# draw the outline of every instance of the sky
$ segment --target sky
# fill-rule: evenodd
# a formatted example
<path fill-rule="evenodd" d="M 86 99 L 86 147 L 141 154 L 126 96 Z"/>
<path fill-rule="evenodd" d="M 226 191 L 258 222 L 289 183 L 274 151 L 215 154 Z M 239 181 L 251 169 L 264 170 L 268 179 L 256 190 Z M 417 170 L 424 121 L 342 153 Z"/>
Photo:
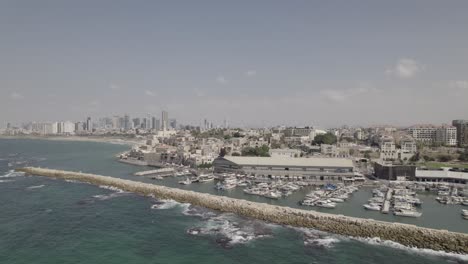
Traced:
<path fill-rule="evenodd" d="M 87 116 L 98 117 L 128 114 L 132 116 L 160 115 L 161 110 L 165 110 L 180 123 L 197 125 L 205 118 L 219 124 L 225 119 L 233 126 L 312 125 L 324 128 L 345 125 L 360 126 L 389 124 L 399 126 L 431 123 L 435 124 L 450 123 L 452 119 L 468 119 L 468 1 L 408 0 L 380 1 L 333 1 L 293 0 L 289 1 L 261 0 L 166 1 L 120 0 L 40 1 L 0 0 L 0 124 L 30 121 L 84 120 Z"/>

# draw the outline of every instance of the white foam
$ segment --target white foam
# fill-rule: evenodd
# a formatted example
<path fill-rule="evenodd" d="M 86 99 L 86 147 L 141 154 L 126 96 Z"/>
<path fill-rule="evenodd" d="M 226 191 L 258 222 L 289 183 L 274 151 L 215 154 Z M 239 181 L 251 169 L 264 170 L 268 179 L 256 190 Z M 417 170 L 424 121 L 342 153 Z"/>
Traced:
<path fill-rule="evenodd" d="M 23 176 L 26 174 L 23 172 L 17 172 L 13 170 L 9 170 L 7 174 L 0 176 L 0 178 L 11 178 L 16 177 Z"/>
<path fill-rule="evenodd" d="M 125 191 L 116 187 L 104 185 L 99 185 L 99 188 L 105 189 L 118 192 L 122 193 L 125 192 Z"/>
<path fill-rule="evenodd" d="M 464 262 L 468 262 L 468 255 L 454 253 L 450 253 L 443 251 L 439 251 L 428 249 L 413 247 L 408 247 L 393 241 L 383 240 L 377 237 L 373 238 L 353 238 L 352 239 L 369 244 L 389 247 L 402 250 L 413 253 L 421 255 L 429 255 L 458 260 Z"/>
<path fill-rule="evenodd" d="M 13 182 L 13 180 L 0 180 L 0 183 L 11 182 Z"/>
<path fill-rule="evenodd" d="M 157 204 L 153 204 L 151 207 L 151 209 L 163 209 L 161 210 L 167 209 L 171 209 L 176 207 L 177 206 L 181 206 L 179 205 L 186 207 L 187 209 L 190 204 L 182 204 L 177 202 L 173 200 L 159 200 Z"/>
<path fill-rule="evenodd" d="M 38 186 L 32 186 L 26 188 L 28 189 L 37 189 L 42 188 L 46 185 L 36 185 Z"/>

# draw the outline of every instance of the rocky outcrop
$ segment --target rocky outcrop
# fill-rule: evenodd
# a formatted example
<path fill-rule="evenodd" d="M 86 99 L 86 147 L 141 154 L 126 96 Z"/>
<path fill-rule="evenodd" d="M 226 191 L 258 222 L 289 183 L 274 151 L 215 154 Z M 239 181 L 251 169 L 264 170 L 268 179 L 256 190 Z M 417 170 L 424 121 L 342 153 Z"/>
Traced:
<path fill-rule="evenodd" d="M 468 254 L 468 234 L 451 232 L 444 230 L 433 229 L 398 223 L 394 223 L 330 214 L 253 202 L 226 197 L 184 190 L 105 176 L 75 172 L 55 170 L 40 168 L 27 167 L 16 170 L 30 174 L 85 182 L 97 185 L 106 185 L 116 187 L 123 190 L 157 197 L 163 199 L 172 199 L 179 202 L 187 203 L 225 212 L 230 212 L 240 215 L 279 224 L 301 227 L 305 227 L 347 236 L 370 238 L 377 237 L 384 240 L 391 240 L 410 247 L 426 248 L 441 251 Z"/>

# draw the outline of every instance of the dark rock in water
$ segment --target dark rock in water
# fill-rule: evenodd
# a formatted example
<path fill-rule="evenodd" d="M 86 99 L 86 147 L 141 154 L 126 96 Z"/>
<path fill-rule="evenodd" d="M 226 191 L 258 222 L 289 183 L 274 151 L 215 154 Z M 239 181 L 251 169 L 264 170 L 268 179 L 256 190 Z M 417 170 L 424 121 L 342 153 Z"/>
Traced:
<path fill-rule="evenodd" d="M 216 243 L 226 249 L 232 249 L 233 247 L 233 245 L 229 242 L 233 241 L 229 238 L 224 236 L 220 236 L 215 239 Z"/>

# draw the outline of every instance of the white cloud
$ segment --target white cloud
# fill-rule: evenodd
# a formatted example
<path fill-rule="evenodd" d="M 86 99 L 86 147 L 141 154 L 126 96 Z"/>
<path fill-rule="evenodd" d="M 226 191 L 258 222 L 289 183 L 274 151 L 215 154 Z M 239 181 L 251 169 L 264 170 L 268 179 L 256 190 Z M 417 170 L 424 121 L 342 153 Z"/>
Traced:
<path fill-rule="evenodd" d="M 365 84 L 360 84 L 357 88 L 340 90 L 336 89 L 327 89 L 320 91 L 320 93 L 324 98 L 330 102 L 337 103 L 344 102 L 352 98 L 353 97 L 363 95 L 380 92 L 380 90 L 376 88 L 364 83 Z"/>
<path fill-rule="evenodd" d="M 227 81 L 224 76 L 221 76 L 221 75 L 217 77 L 216 80 L 218 83 L 222 84 L 226 84 L 227 82 Z"/>
<path fill-rule="evenodd" d="M 24 96 L 16 92 L 12 92 L 10 95 L 10 98 L 14 100 L 20 100 L 24 98 Z"/>
<path fill-rule="evenodd" d="M 111 90 L 120 90 L 120 86 L 119 86 L 115 84 L 110 84 L 109 87 Z"/>
<path fill-rule="evenodd" d="M 466 80 L 456 80 L 458 81 L 453 81 L 449 82 L 449 85 L 454 88 L 463 89 L 468 89 L 468 81 Z"/>
<path fill-rule="evenodd" d="M 405 79 L 413 77 L 418 73 L 423 71 L 426 67 L 424 65 L 412 59 L 407 58 L 403 58 L 398 60 L 397 64 L 386 70 L 386 74 L 395 76 L 400 78 Z"/>
<path fill-rule="evenodd" d="M 99 106 L 100 104 L 101 103 L 97 100 L 92 101 L 90 102 L 90 106 L 95 107 Z"/>
<path fill-rule="evenodd" d="M 156 93 L 152 91 L 148 90 L 145 90 L 145 95 L 153 97 L 157 96 L 156 95 Z"/>
<path fill-rule="evenodd" d="M 253 70 L 250 70 L 246 72 L 246 75 L 250 77 L 254 76 L 258 73 L 257 72 Z"/>

